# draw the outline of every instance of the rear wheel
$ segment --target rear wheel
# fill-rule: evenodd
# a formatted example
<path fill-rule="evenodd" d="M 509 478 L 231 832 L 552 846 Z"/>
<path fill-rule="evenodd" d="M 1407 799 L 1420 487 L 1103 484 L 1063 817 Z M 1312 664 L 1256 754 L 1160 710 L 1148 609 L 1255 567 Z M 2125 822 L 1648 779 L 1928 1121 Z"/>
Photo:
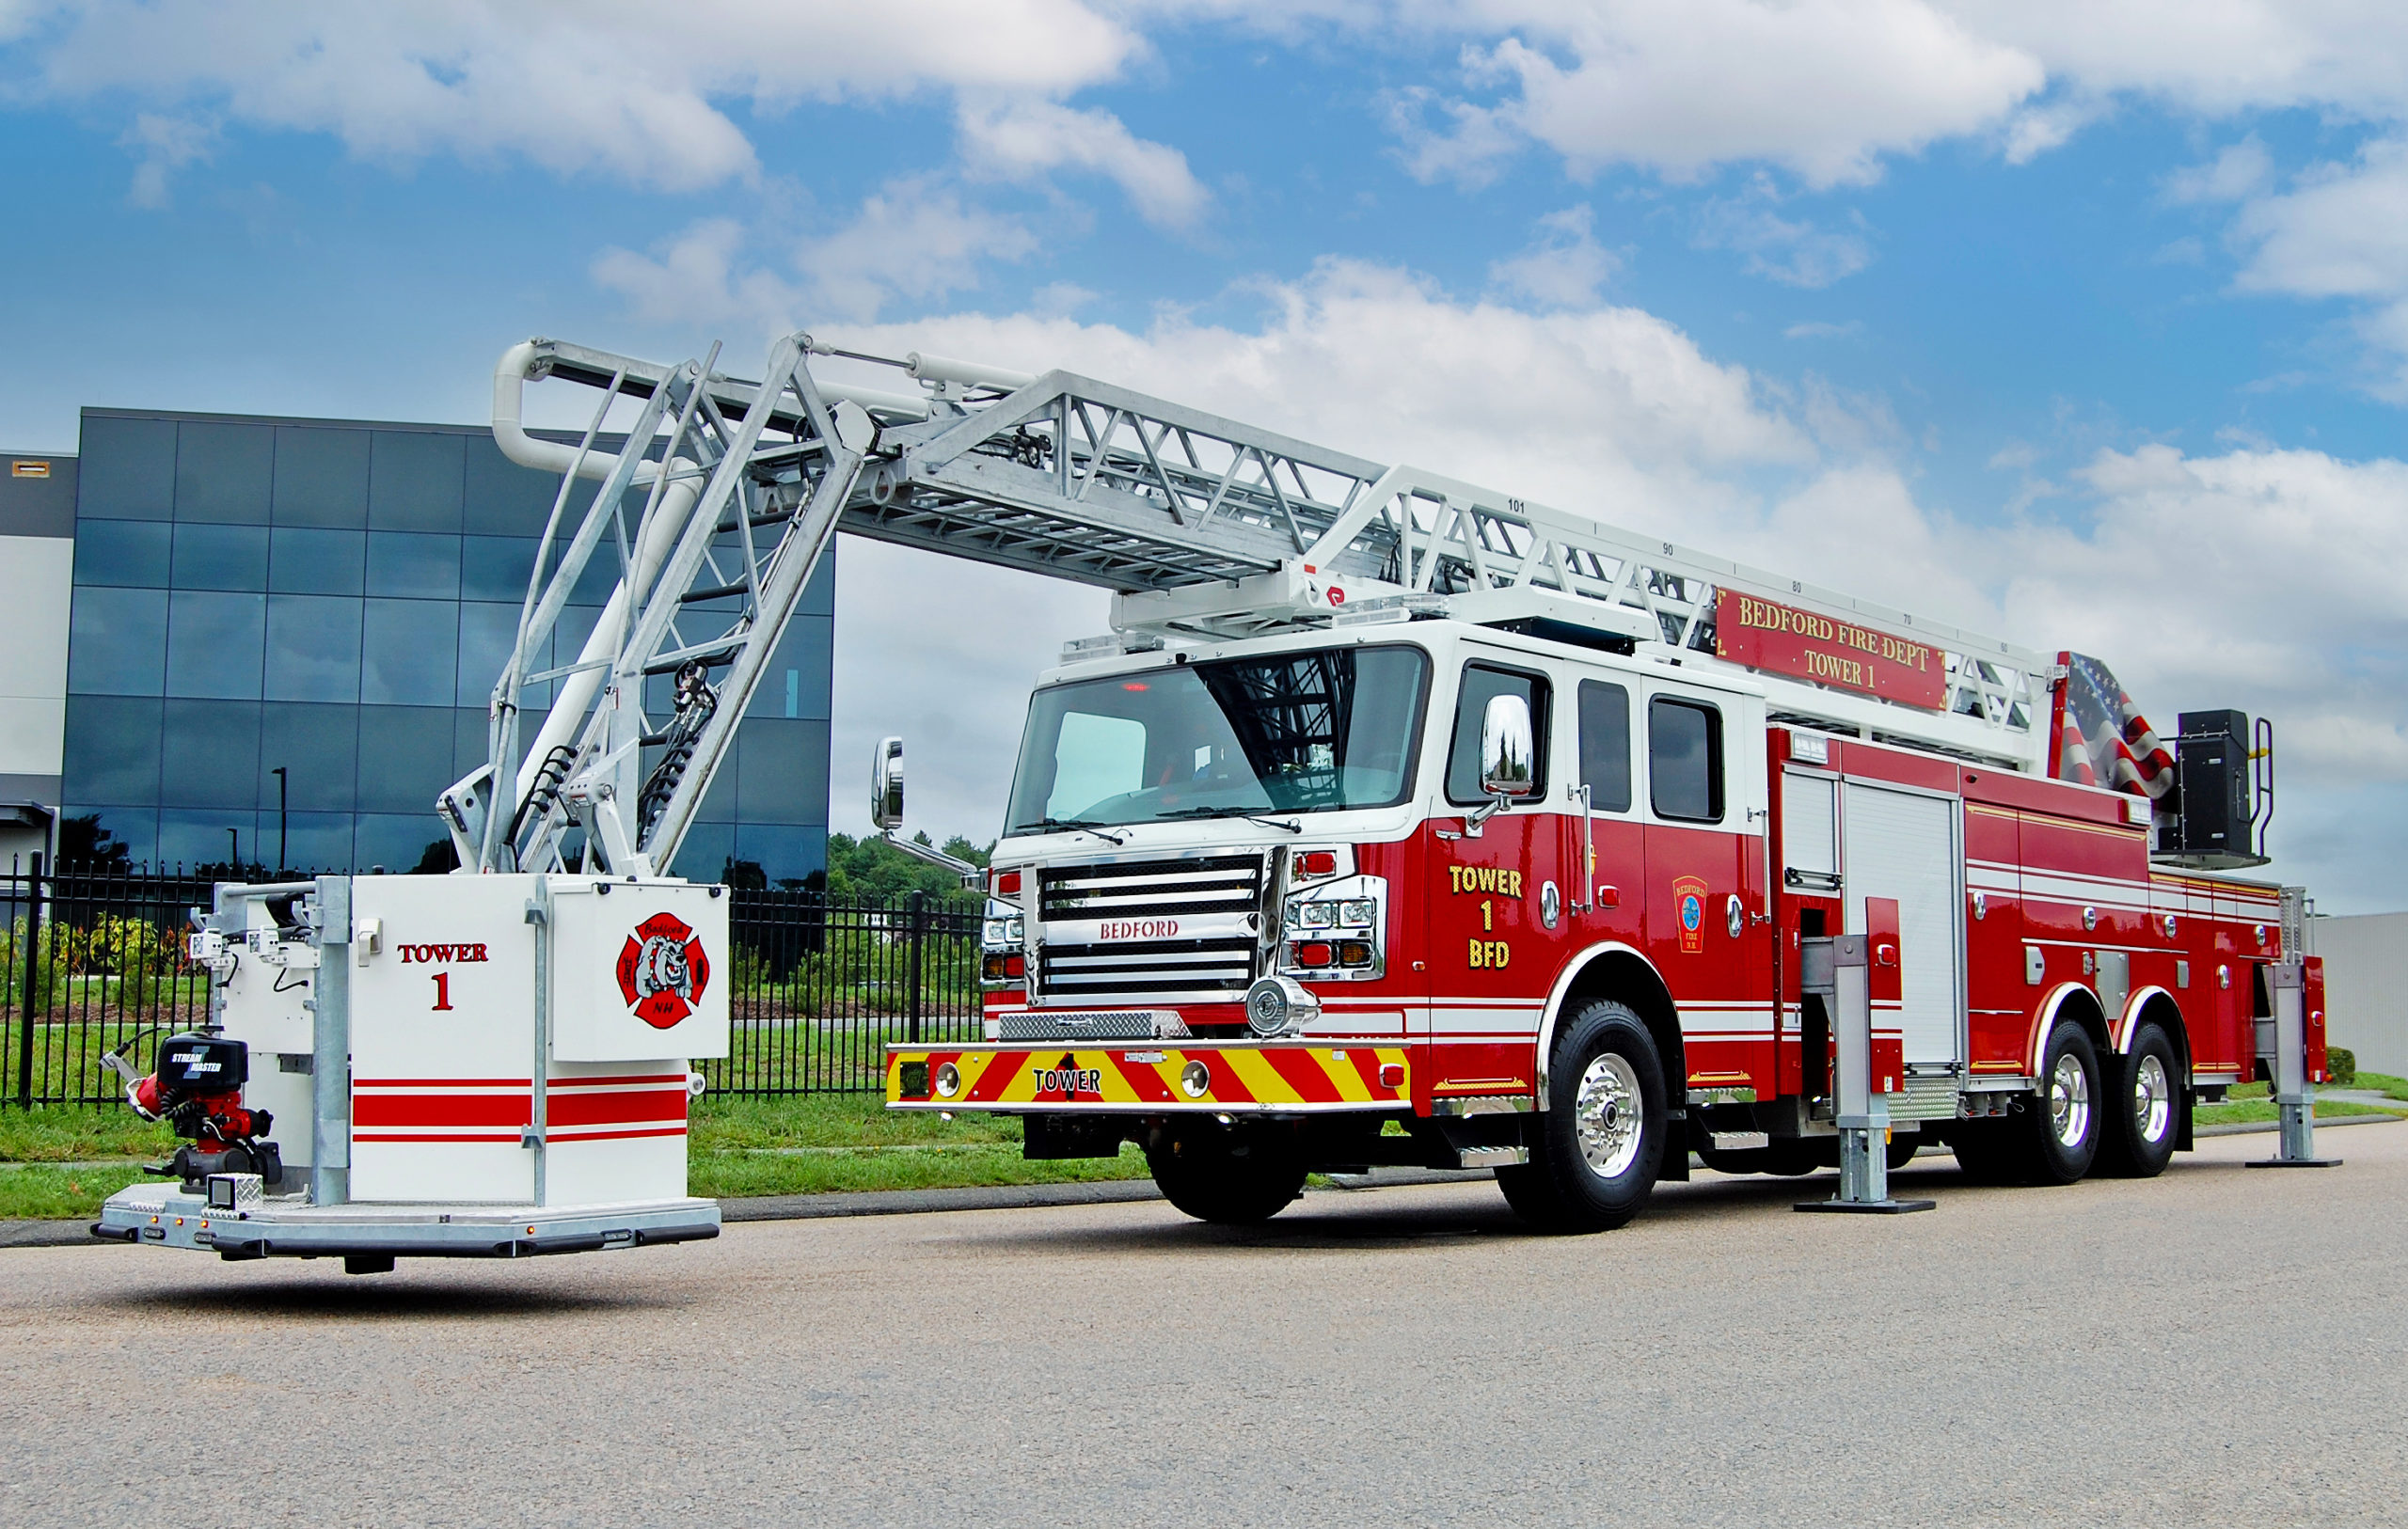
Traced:
<path fill-rule="evenodd" d="M 2044 1048 L 2038 1094 L 2020 1100 L 2016 1111 L 2003 1120 L 1959 1123 L 1950 1137 L 1960 1168 L 1969 1178 L 1983 1183 L 2071 1184 L 2088 1174 L 2098 1154 L 2102 1130 L 2100 1073 L 2098 1057 L 2089 1034 L 2075 1019 L 2059 1020 Z"/>
<path fill-rule="evenodd" d="M 2148 1177 L 2162 1173 L 2173 1154 L 2180 1110 L 2175 1048 L 2161 1025 L 2145 1021 L 2134 1033 L 2131 1048 L 2112 1070 L 2119 1084 L 2112 1090 L 2101 1126 L 2098 1163 L 2101 1171 L 2125 1176 Z"/>
<path fill-rule="evenodd" d="M 1656 1182 L 1669 1131 L 1662 1069 L 1654 1042 L 1637 1014 L 1622 1003 L 1601 1001 L 1586 1004 L 1561 1026 L 1550 1057 L 1548 1109 L 1536 1118 L 1529 1163 L 1498 1169 L 1498 1185 L 1515 1212 L 1534 1227 L 1550 1232 L 1583 1233 L 1608 1230 L 1624 1224 L 1643 1206 Z"/>
<path fill-rule="evenodd" d="M 1299 1196 L 1307 1173 L 1301 1155 L 1267 1140 L 1246 1138 L 1231 1130 L 1172 1134 L 1147 1147 L 1148 1163 L 1157 1185 L 1173 1206 L 1200 1221 L 1222 1224 L 1257 1224 L 1272 1218 Z"/>

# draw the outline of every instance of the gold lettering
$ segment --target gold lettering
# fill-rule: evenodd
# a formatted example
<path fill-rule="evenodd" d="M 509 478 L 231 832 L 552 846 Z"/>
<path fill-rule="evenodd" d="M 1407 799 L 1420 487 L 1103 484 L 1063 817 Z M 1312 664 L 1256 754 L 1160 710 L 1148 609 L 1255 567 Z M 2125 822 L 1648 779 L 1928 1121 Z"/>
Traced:
<path fill-rule="evenodd" d="M 1523 875 L 1518 870 L 1508 873 L 1511 884 L 1510 895 L 1516 899 L 1524 898 L 1523 882 Z"/>

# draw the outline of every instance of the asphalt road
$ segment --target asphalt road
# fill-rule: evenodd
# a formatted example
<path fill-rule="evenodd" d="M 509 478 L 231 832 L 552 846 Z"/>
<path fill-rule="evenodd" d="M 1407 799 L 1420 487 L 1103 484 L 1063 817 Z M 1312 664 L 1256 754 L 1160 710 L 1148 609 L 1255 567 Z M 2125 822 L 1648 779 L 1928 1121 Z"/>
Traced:
<path fill-rule="evenodd" d="M 418 1264 L 377 1278 L 288 1263 L 224 1267 L 198 1255 L 117 1246 L 0 1251 L 0 1522 L 55 1524 L 1247 1524 L 1269 1523 L 2203 1524 L 2400 1522 L 2408 1513 L 2408 1126 L 2321 1134 L 2340 1170 L 2248 1173 L 2271 1137 L 2213 1139 L 2158 1180 L 2014 1190 L 1962 1187 L 1945 1158 L 1897 1175 L 1941 1208 L 1903 1219 L 1796 1216 L 1788 1206 L 1812 1181 L 1712 1178 L 1667 1189 L 1639 1223 L 1611 1236 L 1558 1241 L 1521 1235 L 1486 1184 L 1316 1193 L 1259 1233 L 1212 1231 L 1157 1203 L 740 1225 L 714 1244 L 504 1266 Z"/>

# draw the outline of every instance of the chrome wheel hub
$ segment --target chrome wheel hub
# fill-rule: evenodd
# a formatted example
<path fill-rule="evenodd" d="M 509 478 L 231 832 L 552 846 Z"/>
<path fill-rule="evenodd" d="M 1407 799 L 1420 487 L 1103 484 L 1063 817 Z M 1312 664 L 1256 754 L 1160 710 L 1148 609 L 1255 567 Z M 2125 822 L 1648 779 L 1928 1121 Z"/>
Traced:
<path fill-rule="evenodd" d="M 1592 1172 L 1604 1178 L 1614 1178 L 1627 1170 L 1639 1156 L 1643 1137 L 1643 1108 L 1635 1068 L 1622 1056 L 1608 1051 L 1592 1059 L 1582 1075 L 1575 1105 L 1576 1131 L 1582 1158 Z"/>
<path fill-rule="evenodd" d="M 2167 1072 L 2161 1059 L 2153 1054 L 2144 1054 L 2134 1071 L 2132 1104 L 2138 1134 L 2141 1140 L 2153 1143 L 2162 1141 L 2171 1126 L 2174 1105 L 2173 1093 Z"/>
<path fill-rule="evenodd" d="M 2088 1135 L 2091 1114 L 2090 1085 L 2088 1077 L 2074 1055 L 2061 1056 L 2052 1069 L 2049 1088 L 2049 1105 L 2053 1131 L 2061 1144 L 2069 1149 L 2079 1147 Z"/>

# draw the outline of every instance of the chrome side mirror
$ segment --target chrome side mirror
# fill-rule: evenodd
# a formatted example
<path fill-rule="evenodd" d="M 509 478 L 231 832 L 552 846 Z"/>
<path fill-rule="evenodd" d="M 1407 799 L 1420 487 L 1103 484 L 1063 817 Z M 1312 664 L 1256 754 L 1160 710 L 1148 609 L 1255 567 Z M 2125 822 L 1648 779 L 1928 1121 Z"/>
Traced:
<path fill-rule="evenodd" d="M 893 830 L 900 827 L 904 818 L 904 780 L 903 741 L 898 735 L 880 738 L 873 751 L 870 815 L 874 826 L 882 830 Z"/>
<path fill-rule="evenodd" d="M 1518 695 L 1498 695 L 1488 700 L 1483 716 L 1481 747 L 1481 789 L 1485 795 L 1511 799 L 1530 796 L 1535 788 L 1534 731 L 1527 699 Z"/>

